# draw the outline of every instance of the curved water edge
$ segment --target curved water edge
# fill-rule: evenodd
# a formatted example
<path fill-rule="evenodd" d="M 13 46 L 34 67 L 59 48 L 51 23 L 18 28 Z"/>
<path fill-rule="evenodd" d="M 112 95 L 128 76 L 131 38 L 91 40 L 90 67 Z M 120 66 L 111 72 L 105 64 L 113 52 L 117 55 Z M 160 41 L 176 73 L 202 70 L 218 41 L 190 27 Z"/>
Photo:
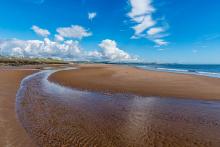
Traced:
<path fill-rule="evenodd" d="M 22 81 L 21 86 L 17 94 L 16 103 L 17 114 L 20 121 L 27 132 L 37 145 L 42 146 L 118 146 L 194 146 L 220 146 L 220 102 L 215 101 L 193 100 L 168 99 L 152 97 L 142 97 L 133 95 L 117 94 L 110 94 L 98 93 L 67 88 L 48 81 L 46 78 L 58 70 L 45 70 L 27 77 Z"/>

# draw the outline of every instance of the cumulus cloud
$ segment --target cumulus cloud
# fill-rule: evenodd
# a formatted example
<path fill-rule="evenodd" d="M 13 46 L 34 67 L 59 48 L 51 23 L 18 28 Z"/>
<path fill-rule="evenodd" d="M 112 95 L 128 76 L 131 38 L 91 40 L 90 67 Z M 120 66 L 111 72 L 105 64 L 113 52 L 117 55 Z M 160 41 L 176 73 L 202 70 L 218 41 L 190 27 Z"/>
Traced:
<path fill-rule="evenodd" d="M 117 47 L 117 43 L 114 40 L 106 39 L 102 41 L 99 45 L 99 46 L 102 50 L 99 52 L 102 54 L 100 54 L 104 59 L 118 61 L 122 61 L 137 60 L 137 58 L 133 57 L 124 51 L 122 50 Z"/>
<path fill-rule="evenodd" d="M 50 40 L 47 36 L 51 33 L 47 30 L 41 28 L 37 26 L 33 26 L 32 28 L 37 34 L 42 36 L 46 36 L 43 40 L 26 40 L 14 39 L 0 40 L 1 55 L 8 56 L 24 57 L 45 58 L 55 58 L 67 60 L 81 60 L 98 61 L 96 60 L 103 61 L 131 61 L 138 60 L 138 58 L 130 55 L 126 52 L 122 50 L 117 47 L 117 43 L 113 40 L 107 39 L 103 40 L 98 46 L 101 48 L 98 50 L 93 50 L 87 51 L 82 49 L 79 44 L 79 40 L 74 40 L 70 39 L 66 40 L 66 38 L 72 38 L 79 39 L 93 35 L 82 27 L 77 25 L 73 25 L 69 27 L 56 28 L 58 33 L 54 35 L 54 40 Z"/>
<path fill-rule="evenodd" d="M 11 56 L 28 57 L 32 57 L 49 58 L 47 57 L 54 58 L 71 59 L 78 58 L 82 51 L 80 47 L 79 46 L 79 42 L 77 41 L 69 40 L 65 41 L 62 43 L 54 42 L 47 38 L 46 37 L 43 41 L 39 40 L 22 40 L 16 39 L 2 40 L 0 43 L 0 48 L 2 49 L 2 53 L 7 56 Z"/>
<path fill-rule="evenodd" d="M 96 16 L 98 14 L 95 12 L 91 12 L 89 13 L 88 14 L 88 19 L 92 21 Z"/>
<path fill-rule="evenodd" d="M 165 28 L 161 27 L 154 27 L 156 26 L 158 22 L 152 17 L 153 13 L 156 12 L 156 8 L 153 7 L 152 2 L 154 1 L 150 0 L 129 0 L 131 8 L 131 11 L 127 14 L 130 18 L 135 24 L 132 28 L 133 28 L 135 32 L 133 36 L 130 38 L 135 39 L 142 38 L 146 38 L 152 41 L 158 45 L 159 46 L 166 45 L 169 43 L 165 41 L 163 41 L 165 40 L 161 38 L 165 36 L 159 33 L 161 33 L 165 31 Z"/>
<path fill-rule="evenodd" d="M 30 28 L 38 35 L 44 37 L 46 37 L 50 35 L 50 32 L 48 30 L 44 29 L 41 28 L 35 25 L 34 25 Z"/>
<path fill-rule="evenodd" d="M 81 39 L 85 37 L 88 37 L 92 35 L 93 34 L 81 26 L 77 25 L 73 25 L 69 27 L 63 27 L 57 28 L 57 32 L 58 32 L 60 36 L 68 38 L 72 38 Z"/>
<path fill-rule="evenodd" d="M 44 38 L 44 40 L 22 40 L 16 39 L 0 40 L 1 55 L 9 56 L 24 57 L 53 58 L 76 61 L 77 60 L 87 60 L 91 61 L 98 60 L 103 61 L 101 60 L 116 61 L 129 61 L 137 59 L 122 50 L 118 48 L 116 42 L 111 40 L 103 40 L 99 45 L 101 48 L 101 50 L 97 50 L 87 51 L 83 50 L 80 46 L 79 41 L 70 40 L 66 40 L 62 42 L 52 41 L 48 38 Z"/>

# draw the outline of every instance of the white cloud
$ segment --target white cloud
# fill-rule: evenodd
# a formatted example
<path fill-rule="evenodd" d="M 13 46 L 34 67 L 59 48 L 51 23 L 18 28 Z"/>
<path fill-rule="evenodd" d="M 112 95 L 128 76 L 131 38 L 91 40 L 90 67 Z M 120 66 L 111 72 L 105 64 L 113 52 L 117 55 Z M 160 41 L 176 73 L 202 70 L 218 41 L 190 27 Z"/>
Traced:
<path fill-rule="evenodd" d="M 50 35 L 50 32 L 48 30 L 44 29 L 41 28 L 35 25 L 34 25 L 30 28 L 38 35 L 44 37 L 46 37 Z"/>
<path fill-rule="evenodd" d="M 2 54 L 6 56 L 27 57 L 51 58 L 55 58 L 67 60 L 87 60 L 91 61 L 98 60 L 103 61 L 101 60 L 118 61 L 130 61 L 136 60 L 138 59 L 129 55 L 129 54 L 118 48 L 116 42 L 111 40 L 104 40 L 98 45 L 102 48 L 98 52 L 97 50 L 87 51 L 83 50 L 80 46 L 78 41 L 71 40 L 67 40 L 62 42 L 57 42 L 49 40 L 51 39 L 46 38 L 42 41 L 43 40 L 20 40 L 18 39 L 0 40 L 1 55 Z"/>
<path fill-rule="evenodd" d="M 99 44 L 100 50 L 96 50 L 86 51 L 81 48 L 78 41 L 71 40 L 65 40 L 65 38 L 75 38 L 79 39 L 93 35 L 82 27 L 77 25 L 73 25 L 70 27 L 57 28 L 58 34 L 54 34 L 54 41 L 53 41 L 46 37 L 42 40 L 24 40 L 16 39 L 0 40 L 1 55 L 8 56 L 24 57 L 51 58 L 57 58 L 67 60 L 87 60 L 91 61 L 95 60 L 121 61 L 133 61 L 138 60 L 138 58 L 130 55 L 126 52 L 122 50 L 117 47 L 117 43 L 113 40 L 108 39 L 104 40 Z M 38 27 L 33 25 L 32 29 L 38 34 L 42 36 L 46 36 L 51 35 L 49 31 Z"/>
<path fill-rule="evenodd" d="M 155 8 L 150 4 L 152 3 L 151 0 L 130 0 L 131 8 L 131 12 L 128 13 L 128 15 L 131 19 L 133 21 L 137 23 L 133 28 L 135 31 L 135 35 L 139 35 L 147 29 L 152 26 L 155 25 L 156 22 L 152 19 L 151 15 L 155 10 Z"/>
<path fill-rule="evenodd" d="M 96 16 L 98 14 L 95 12 L 90 12 L 92 13 L 88 13 L 88 19 L 92 21 Z"/>
<path fill-rule="evenodd" d="M 166 40 L 160 39 L 153 39 L 155 40 L 151 40 L 156 43 L 156 47 L 158 47 L 168 45 L 168 42 L 164 41 Z"/>
<path fill-rule="evenodd" d="M 157 9 L 153 7 L 152 2 L 154 1 L 150 0 L 129 0 L 131 8 L 131 11 L 127 14 L 130 18 L 135 24 L 132 28 L 133 28 L 135 32 L 133 36 L 130 38 L 135 39 L 142 38 L 146 38 L 154 42 L 158 45 L 163 46 L 161 45 L 166 45 L 169 43 L 162 39 L 165 35 L 159 33 L 161 33 L 165 31 L 165 28 L 163 27 L 155 27 L 155 24 L 156 26 L 158 22 L 152 17 L 153 14 L 156 10 Z"/>
<path fill-rule="evenodd" d="M 142 22 L 133 27 L 133 28 L 135 31 L 135 35 L 139 36 L 140 34 L 148 28 L 154 25 L 155 25 L 156 22 L 153 20 L 152 19 L 151 15 L 148 15 L 144 17 Z"/>
<path fill-rule="evenodd" d="M 57 32 L 58 32 L 60 36 L 68 38 L 74 38 L 81 39 L 85 37 L 88 37 L 92 35 L 93 34 L 81 26 L 77 25 L 73 25 L 70 27 L 63 27 L 57 28 Z"/>
<path fill-rule="evenodd" d="M 143 20 L 143 19 L 140 18 L 144 18 L 144 16 L 152 13 L 155 11 L 155 8 L 151 5 L 152 1 L 150 0 L 130 0 L 130 3 L 132 8 L 131 12 L 128 13 L 129 16 L 135 21 L 139 22 Z M 138 21 L 137 19 L 138 17 Z"/>
<path fill-rule="evenodd" d="M 79 43 L 80 42 L 71 40 L 65 41 L 62 43 L 55 42 L 50 40 L 47 38 L 46 37 L 43 41 L 39 40 L 21 40 L 17 39 L 3 40 L 0 42 L 0 48 L 2 49 L 2 53 L 7 56 L 11 56 L 30 57 L 37 57 L 46 58 L 50 57 L 53 58 L 72 59 L 79 58 L 82 52 L 81 48 L 79 47 Z"/>
<path fill-rule="evenodd" d="M 61 36 L 57 34 L 55 36 L 55 41 L 60 42 L 64 41 L 64 38 Z"/>
<path fill-rule="evenodd" d="M 106 39 L 102 41 L 99 45 L 100 48 L 102 49 L 100 53 L 101 53 L 101 55 L 104 59 L 116 61 L 122 61 L 137 60 L 137 58 L 133 57 L 124 51 L 120 49 L 117 47 L 117 43 L 114 40 Z"/>
<path fill-rule="evenodd" d="M 165 31 L 164 28 L 160 27 L 155 27 L 150 29 L 147 31 L 148 36 L 149 35 L 156 35 L 157 34 Z"/>

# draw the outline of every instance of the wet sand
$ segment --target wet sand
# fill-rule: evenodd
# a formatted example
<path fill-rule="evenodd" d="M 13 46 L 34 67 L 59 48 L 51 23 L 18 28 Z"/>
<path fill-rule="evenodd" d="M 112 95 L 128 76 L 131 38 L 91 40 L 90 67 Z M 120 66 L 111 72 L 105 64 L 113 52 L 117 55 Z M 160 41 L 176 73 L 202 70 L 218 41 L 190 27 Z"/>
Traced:
<path fill-rule="evenodd" d="M 66 88 L 50 82 L 46 78 L 55 71 L 45 71 L 31 76 L 23 81 L 17 97 L 17 113 L 22 124 L 30 136 L 38 146 L 63 147 L 79 147 L 83 146 L 112 147 L 166 147 L 220 147 L 220 102 L 216 101 L 181 99 L 149 97 L 143 97 L 126 94 L 117 94 L 89 92 Z M 64 72 L 71 73 L 75 71 L 62 71 L 51 75 L 58 75 Z M 108 72 L 104 74 L 110 74 Z"/>
<path fill-rule="evenodd" d="M 3 147 L 33 147 L 35 146 L 21 125 L 17 118 L 15 109 L 15 105 L 16 93 L 20 85 L 20 81 L 26 76 L 31 74 L 35 72 L 36 71 L 30 68 L 27 70 L 23 68 L 18 68 L 14 69 L 7 67 L 0 67 L 0 146 Z"/>
<path fill-rule="evenodd" d="M 16 110 L 16 94 L 20 86 L 20 82 L 21 82 L 23 78 L 36 72 L 47 67 L 53 67 L 55 68 L 65 66 L 67 65 L 60 65 L 53 64 L 49 65 L 45 64 L 41 64 L 39 65 L 33 65 L 11 66 L 0 66 L 0 146 L 3 147 L 35 147 L 35 145 L 32 140 L 26 132 L 22 125 L 19 121 L 17 117 Z"/>
<path fill-rule="evenodd" d="M 52 81 L 68 87 L 76 88 L 78 89 L 96 91 L 100 92 L 121 93 L 130 93 L 143 96 L 152 96 L 165 97 L 182 98 L 201 99 L 216 100 L 220 100 L 220 79 L 206 77 L 204 76 L 181 74 L 162 72 L 150 71 L 124 66 L 111 65 L 91 64 L 80 64 L 78 70 L 61 71 L 54 74 L 48 78 Z"/>

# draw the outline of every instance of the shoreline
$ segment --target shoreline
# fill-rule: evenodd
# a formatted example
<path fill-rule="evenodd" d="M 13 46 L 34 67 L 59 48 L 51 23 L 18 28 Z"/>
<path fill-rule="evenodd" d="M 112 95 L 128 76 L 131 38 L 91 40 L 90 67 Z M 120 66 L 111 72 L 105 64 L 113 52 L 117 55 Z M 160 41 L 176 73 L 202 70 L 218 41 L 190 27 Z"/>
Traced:
<path fill-rule="evenodd" d="M 204 72 L 196 72 L 198 71 L 194 72 L 191 72 L 186 70 L 186 71 L 177 70 L 173 69 L 175 70 L 165 69 L 153 69 L 134 66 L 128 66 L 131 67 L 141 69 L 148 71 L 158 72 L 171 73 L 179 74 L 190 75 L 198 76 L 202 76 L 210 78 L 220 79 L 220 75 L 220 73 Z M 219 75 L 219 76 L 212 76 L 214 75 Z"/>
<path fill-rule="evenodd" d="M 136 67 L 140 69 L 148 70 L 152 71 L 163 72 L 173 73 L 184 74 L 196 75 L 209 77 L 214 78 L 220 78 L 220 74 L 219 72 L 220 65 L 218 64 L 191 64 L 167 63 L 158 64 L 156 63 L 104 63 L 102 64 L 111 65 L 116 65 L 125 66 Z M 215 71 L 208 71 L 203 69 L 203 70 L 196 68 L 195 67 L 196 66 L 213 66 L 212 69 L 218 68 L 219 70 Z M 177 65 L 178 67 L 166 67 L 169 65 Z M 187 66 L 189 67 L 187 68 L 183 67 L 180 67 L 180 66 Z M 191 67 L 193 69 L 189 69 L 190 66 L 195 66 L 193 67 Z M 165 67 L 163 66 L 160 65 L 165 65 Z M 97 63 L 100 64 L 102 63 Z M 93 64 L 92 62 L 91 64 Z M 94 64 L 96 64 L 95 62 Z"/>
<path fill-rule="evenodd" d="M 51 75 L 48 80 L 59 84 L 67 87 L 81 90 L 85 90 L 97 92 L 118 93 L 124 93 L 138 95 L 138 96 L 159 97 L 190 99 L 213 100 L 220 100 L 220 79 L 200 75 L 186 74 L 168 72 L 147 70 L 140 68 L 120 65 L 98 64 L 79 64 L 78 67 L 80 69 L 64 71 L 59 71 Z"/>

